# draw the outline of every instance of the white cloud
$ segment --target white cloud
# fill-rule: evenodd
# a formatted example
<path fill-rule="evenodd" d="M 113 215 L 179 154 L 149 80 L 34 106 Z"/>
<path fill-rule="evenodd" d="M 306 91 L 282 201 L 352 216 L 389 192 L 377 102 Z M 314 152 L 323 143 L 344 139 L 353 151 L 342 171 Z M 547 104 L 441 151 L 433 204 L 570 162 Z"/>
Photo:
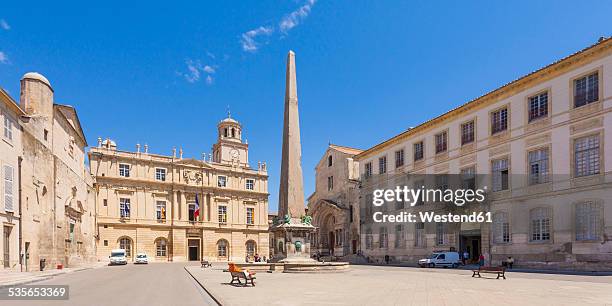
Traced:
<path fill-rule="evenodd" d="M 0 19 L 0 28 L 4 29 L 5 30 L 10 30 L 10 26 L 4 19 Z"/>
<path fill-rule="evenodd" d="M 215 69 L 212 67 L 208 65 L 207 65 L 203 67 L 203 71 L 209 74 L 213 74 L 215 73 Z"/>
<path fill-rule="evenodd" d="M 206 53 L 208 57 L 209 57 L 214 60 L 216 57 L 214 54 L 208 51 Z"/>
<path fill-rule="evenodd" d="M 257 51 L 258 47 L 258 43 L 254 40 L 258 36 L 263 35 L 270 36 L 275 30 L 271 27 L 260 26 L 259 28 L 251 30 L 247 32 L 242 34 L 241 43 L 244 51 L 253 52 Z"/>
<path fill-rule="evenodd" d="M 6 54 L 4 52 L 0 51 L 0 63 L 4 64 L 8 63 L 8 58 Z"/>
<path fill-rule="evenodd" d="M 200 60 L 194 60 L 188 59 L 184 62 L 187 66 L 187 73 L 182 74 L 186 81 L 190 83 L 194 83 L 199 81 L 205 75 L 205 82 L 209 85 L 213 84 L 213 79 L 212 75 L 216 73 L 217 66 L 213 65 L 214 66 L 208 65 L 203 65 Z"/>
<path fill-rule="evenodd" d="M 300 7 L 296 10 L 283 17 L 279 24 L 279 28 L 281 32 L 285 33 L 301 23 L 309 14 L 316 1 L 317 0 L 307 0 L 305 4 Z"/>

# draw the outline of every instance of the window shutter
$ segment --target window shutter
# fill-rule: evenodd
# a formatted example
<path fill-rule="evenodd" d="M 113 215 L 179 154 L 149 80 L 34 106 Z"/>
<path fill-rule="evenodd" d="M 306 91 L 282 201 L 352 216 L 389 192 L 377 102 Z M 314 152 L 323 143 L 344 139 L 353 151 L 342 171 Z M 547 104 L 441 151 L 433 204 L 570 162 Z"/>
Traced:
<path fill-rule="evenodd" d="M 14 182 L 13 175 L 13 169 L 11 166 L 5 165 L 4 168 L 4 176 L 5 186 L 4 190 L 5 208 L 6 211 L 13 211 L 13 180 Z"/>

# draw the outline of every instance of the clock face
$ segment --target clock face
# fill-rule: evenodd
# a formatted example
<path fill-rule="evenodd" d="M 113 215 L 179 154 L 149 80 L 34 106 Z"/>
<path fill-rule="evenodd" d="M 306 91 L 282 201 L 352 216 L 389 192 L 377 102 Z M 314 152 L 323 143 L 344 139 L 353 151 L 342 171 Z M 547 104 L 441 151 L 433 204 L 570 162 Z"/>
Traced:
<path fill-rule="evenodd" d="M 234 158 L 238 158 L 239 154 L 239 153 L 236 149 L 232 149 L 230 152 L 230 155 Z"/>

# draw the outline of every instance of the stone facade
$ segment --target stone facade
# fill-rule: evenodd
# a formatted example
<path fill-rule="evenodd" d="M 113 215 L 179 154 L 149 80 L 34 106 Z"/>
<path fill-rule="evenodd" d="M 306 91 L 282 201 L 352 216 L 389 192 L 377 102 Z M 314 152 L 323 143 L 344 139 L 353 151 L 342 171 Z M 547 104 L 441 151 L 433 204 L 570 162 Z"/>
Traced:
<path fill-rule="evenodd" d="M 515 266 L 564 269 L 612 270 L 612 176 L 612 164 L 608 159 L 612 148 L 612 95 L 612 38 L 601 40 L 596 44 L 519 79 L 373 147 L 356 156 L 362 178 L 362 250 L 371 260 L 380 261 L 387 255 L 394 261 L 414 262 L 435 250 L 469 250 L 473 259 L 483 253 L 487 261 L 496 265 L 509 256 L 515 258 Z M 450 224 L 446 227 L 434 223 L 416 224 L 408 223 L 383 229 L 385 225 L 373 222 L 364 214 L 371 202 L 372 189 L 395 188 L 397 179 L 421 174 L 428 175 L 456 174 L 469 172 L 503 180 L 497 189 L 490 180 L 488 211 L 493 213 L 493 222 L 478 224 Z M 428 209 L 428 205 L 409 208 L 412 213 Z M 403 162 L 396 163 L 399 154 Z"/>
<path fill-rule="evenodd" d="M 84 164 L 86 141 L 75 109 L 71 106 L 55 103 L 53 88 L 45 77 L 37 73 L 26 73 L 21 81 L 20 108 L 25 112 L 15 129 L 21 131 L 20 142 L 14 144 L 19 147 L 10 158 L 22 161 L 14 169 L 15 182 L 19 182 L 19 188 L 14 183 L 14 205 L 19 207 L 21 220 L 21 228 L 19 232 L 21 268 L 26 271 L 38 270 L 40 261 L 44 260 L 47 268 L 54 268 L 58 266 L 73 267 L 95 260 L 95 210 L 90 205 L 94 203 L 93 180 Z"/>
<path fill-rule="evenodd" d="M 22 153 L 22 136 L 20 118 L 25 114 L 18 105 L 5 91 L 0 88 L 0 118 L 2 134 L 0 136 L 0 221 L 2 227 L 0 229 L 0 269 L 18 270 L 20 268 L 19 263 L 19 245 L 20 219 L 21 215 L 19 203 L 20 199 L 18 189 L 20 183 L 19 176 L 19 165 Z"/>
<path fill-rule="evenodd" d="M 330 144 L 325 153 L 315 167 L 315 191 L 308 199 L 308 210 L 313 219 L 313 225 L 318 228 L 311 242 L 311 252 L 315 254 L 341 256 L 358 253 L 360 243 L 359 230 L 359 163 L 353 160 L 354 156 L 362 152 L 362 150 Z"/>
<path fill-rule="evenodd" d="M 151 154 L 146 144 L 143 148 L 138 144 L 135 152 L 119 151 L 114 141 L 100 139 L 97 146 L 90 149 L 89 156 L 91 172 L 96 177 L 97 209 L 99 238 L 97 255 L 100 260 L 107 260 L 112 249 L 124 248 L 129 250 L 129 260 L 133 259 L 136 253 L 145 252 L 152 261 L 177 261 L 198 260 L 243 262 L 247 254 L 269 257 L 267 170 L 265 163 L 258 163 L 256 168 L 251 167 L 248 160 L 248 144 L 242 141 L 242 126 L 235 120 L 229 117 L 218 123 L 218 141 L 213 146 L 213 152 L 208 158 L 200 159 L 183 158 L 182 149 L 170 156 Z M 196 200 L 200 215 L 196 215 Z"/>

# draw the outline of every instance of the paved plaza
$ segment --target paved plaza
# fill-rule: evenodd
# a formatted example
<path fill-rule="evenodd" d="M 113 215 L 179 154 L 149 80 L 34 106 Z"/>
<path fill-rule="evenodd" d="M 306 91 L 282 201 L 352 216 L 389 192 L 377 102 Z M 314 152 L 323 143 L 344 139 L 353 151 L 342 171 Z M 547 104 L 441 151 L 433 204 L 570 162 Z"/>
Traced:
<path fill-rule="evenodd" d="M 612 305 L 612 276 L 579 276 L 508 272 L 506 280 L 491 278 L 471 278 L 471 271 L 465 270 L 437 269 L 427 269 L 381 266 L 352 266 L 349 271 L 340 273 L 301 274 L 281 273 L 257 273 L 256 287 L 240 287 L 229 284 L 230 274 L 222 271 L 225 266 L 216 265 L 207 269 L 192 266 L 186 268 L 211 295 L 223 305 L 472 305 Z"/>

